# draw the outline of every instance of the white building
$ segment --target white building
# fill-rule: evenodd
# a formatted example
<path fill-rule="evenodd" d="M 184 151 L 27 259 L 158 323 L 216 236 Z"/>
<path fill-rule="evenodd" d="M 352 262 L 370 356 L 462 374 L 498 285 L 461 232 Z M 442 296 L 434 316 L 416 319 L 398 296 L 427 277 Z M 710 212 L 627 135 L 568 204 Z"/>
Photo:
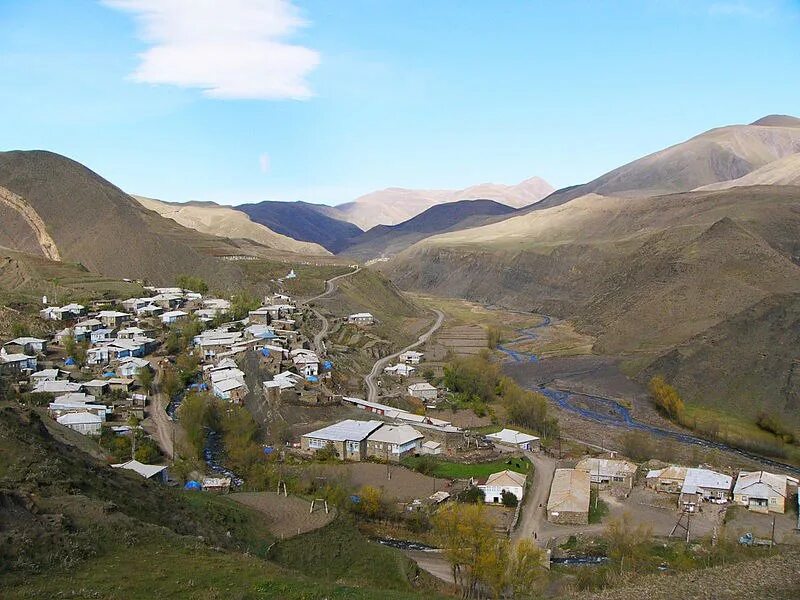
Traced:
<path fill-rule="evenodd" d="M 347 321 L 349 324 L 362 325 L 373 325 L 375 321 L 374 317 L 371 313 L 367 312 L 358 313 L 352 314 L 347 317 Z"/>
<path fill-rule="evenodd" d="M 409 377 L 417 370 L 413 367 L 402 363 L 398 363 L 398 364 L 387 367 L 384 369 L 384 373 L 401 377 Z"/>
<path fill-rule="evenodd" d="M 367 456 L 379 458 L 394 462 L 398 462 L 404 457 L 419 451 L 424 437 L 419 431 L 408 425 L 383 425 L 367 437 Z"/>
<path fill-rule="evenodd" d="M 319 359 L 314 351 L 302 349 L 297 349 L 290 352 L 293 362 L 299 373 L 305 377 L 316 376 L 319 374 Z"/>
<path fill-rule="evenodd" d="M 523 499 L 526 476 L 515 471 L 505 470 L 500 472 L 492 474 L 488 477 L 485 483 L 479 483 L 477 487 L 483 491 L 485 496 L 485 502 L 492 504 L 502 502 L 502 495 L 504 491 L 513 494 L 519 502 Z"/>
<path fill-rule="evenodd" d="M 120 377 L 124 377 L 131 378 L 136 377 L 140 370 L 152 368 L 150 362 L 145 359 L 136 357 L 127 357 L 129 358 L 122 359 L 117 369 L 117 372 Z"/>
<path fill-rule="evenodd" d="M 486 435 L 487 438 L 498 444 L 520 450 L 527 451 L 537 450 L 539 448 L 540 440 L 538 437 L 511 429 L 505 428 L 498 432 Z"/>
<path fill-rule="evenodd" d="M 724 502 L 728 500 L 733 482 L 733 477 L 704 468 L 689 468 L 686 473 L 679 500 L 679 504 L 691 510 L 702 501 Z"/>
<path fill-rule="evenodd" d="M 420 399 L 424 401 L 436 401 L 438 393 L 437 388 L 426 382 L 421 382 L 419 383 L 415 383 L 408 386 L 407 391 L 409 396 Z"/>
<path fill-rule="evenodd" d="M 184 319 L 188 316 L 187 312 L 179 310 L 174 310 L 172 311 L 164 312 L 161 316 L 162 323 L 167 324 L 172 324 L 176 322 Z"/>
<path fill-rule="evenodd" d="M 144 478 L 158 481 L 163 483 L 166 482 L 167 470 L 167 466 L 145 464 L 135 460 L 131 460 L 126 462 L 117 464 L 111 464 L 112 468 L 123 469 L 132 471 Z"/>
<path fill-rule="evenodd" d="M 67 413 L 57 418 L 57 422 L 75 431 L 84 435 L 100 435 L 102 419 L 96 414 L 88 412 L 76 412 L 72 413 Z"/>
<path fill-rule="evenodd" d="M 398 360 L 403 363 L 413 365 L 418 365 L 422 360 L 424 353 L 418 352 L 413 350 L 409 350 L 400 354 Z"/>
<path fill-rule="evenodd" d="M 632 488 L 634 476 L 638 468 L 636 464 L 628 461 L 618 459 L 587 457 L 578 462 L 575 469 L 587 472 L 589 474 L 591 483 L 599 485 L 608 485 L 614 487 L 623 487 Z"/>
<path fill-rule="evenodd" d="M 789 494 L 789 484 L 797 485 L 798 480 L 784 475 L 775 474 L 763 471 L 755 472 L 741 472 L 738 477 L 733 491 L 734 503 L 747 507 L 750 511 L 762 513 L 773 512 L 783 514 L 785 510 L 785 502 Z"/>

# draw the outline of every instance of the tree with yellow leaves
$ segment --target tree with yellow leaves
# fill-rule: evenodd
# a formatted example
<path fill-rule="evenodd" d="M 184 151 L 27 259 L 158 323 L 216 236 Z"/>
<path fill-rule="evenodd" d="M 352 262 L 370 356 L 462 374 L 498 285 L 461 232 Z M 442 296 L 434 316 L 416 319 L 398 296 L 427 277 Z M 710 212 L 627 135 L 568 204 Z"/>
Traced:
<path fill-rule="evenodd" d="M 684 401 L 680 397 L 676 388 L 665 381 L 664 377 L 660 375 L 656 375 L 651 380 L 649 384 L 649 390 L 655 404 L 660 409 L 669 417 L 674 420 L 681 421 L 685 407 Z"/>

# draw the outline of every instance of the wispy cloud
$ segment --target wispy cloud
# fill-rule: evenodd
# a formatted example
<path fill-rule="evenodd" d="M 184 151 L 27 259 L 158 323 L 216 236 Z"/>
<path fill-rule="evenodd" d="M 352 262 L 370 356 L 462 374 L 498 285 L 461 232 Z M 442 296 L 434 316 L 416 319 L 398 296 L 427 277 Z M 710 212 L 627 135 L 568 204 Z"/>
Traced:
<path fill-rule="evenodd" d="M 269 173 L 271 165 L 270 164 L 270 158 L 267 153 L 263 153 L 258 157 L 259 168 L 262 173 Z"/>
<path fill-rule="evenodd" d="M 202 89 L 206 96 L 225 99 L 306 99 L 313 95 L 306 78 L 319 63 L 319 55 L 316 51 L 287 41 L 293 34 L 306 25 L 297 8 L 288 0 L 103 0 L 106 5 L 133 15 L 139 27 L 139 36 L 151 46 L 140 56 L 141 62 L 132 76 L 134 80 L 145 83 L 165 84 Z"/>

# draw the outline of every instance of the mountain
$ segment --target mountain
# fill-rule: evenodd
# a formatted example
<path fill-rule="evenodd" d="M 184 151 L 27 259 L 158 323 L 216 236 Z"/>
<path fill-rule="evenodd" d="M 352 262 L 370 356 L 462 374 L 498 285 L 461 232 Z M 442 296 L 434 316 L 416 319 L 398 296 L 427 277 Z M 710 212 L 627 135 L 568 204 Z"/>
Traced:
<path fill-rule="evenodd" d="M 660 195 L 688 191 L 711 184 L 740 178 L 776 160 L 800 152 L 800 119 L 781 115 L 770 115 L 747 125 L 735 125 L 713 129 L 683 142 L 641 158 L 611 171 L 588 183 L 557 191 L 536 205 L 536 209 L 554 206 L 590 193 L 628 197 Z"/>
<path fill-rule="evenodd" d="M 300 241 L 273 231 L 261 224 L 252 222 L 245 212 L 211 202 L 170 203 L 159 200 L 137 196 L 133 196 L 142 206 L 176 222 L 185 227 L 220 237 L 248 239 L 271 249 L 309 255 L 325 255 L 330 253 L 317 244 Z"/>
<path fill-rule="evenodd" d="M 515 209 L 491 200 L 464 200 L 437 205 L 402 223 L 394 226 L 380 225 L 374 227 L 356 239 L 352 245 L 343 249 L 341 253 L 361 259 L 367 259 L 395 254 L 426 237 L 456 229 L 462 229 L 482 225 L 496 217 L 502 218 L 515 212 Z"/>
<path fill-rule="evenodd" d="M 240 205 L 235 208 L 249 216 L 250 220 L 267 227 L 275 232 L 298 240 L 317 244 L 334 253 L 341 251 L 350 241 L 363 233 L 361 229 L 352 223 L 329 216 L 335 209 L 302 202 L 288 202 L 266 201 L 261 203 Z"/>
<path fill-rule="evenodd" d="M 339 205 L 335 208 L 350 221 L 367 230 L 377 225 L 394 225 L 405 221 L 421 213 L 432 206 L 461 200 L 488 199 L 516 208 L 530 205 L 537 202 L 552 192 L 554 188 L 540 177 L 533 177 L 518 184 L 510 186 L 499 184 L 486 183 L 473 186 L 460 190 L 422 190 L 399 188 L 390 188 L 364 195 L 349 203 Z"/>
<path fill-rule="evenodd" d="M 179 274 L 195 274 L 222 286 L 241 280 L 241 271 L 235 262 L 221 258 L 249 255 L 233 242 L 186 228 L 145 208 L 125 192 L 74 160 L 47 151 L 13 151 L 0 154 L 0 245 L 19 251 L 38 254 L 56 260 L 80 263 L 92 272 L 115 278 L 140 278 L 159 283 L 172 283 Z"/>
<path fill-rule="evenodd" d="M 706 190 L 715 190 L 757 185 L 800 185 L 800 153 L 788 155 L 782 158 L 769 163 L 737 179 L 711 184 L 697 188 L 699 191 Z"/>
<path fill-rule="evenodd" d="M 595 352 L 635 357 L 640 362 L 656 359 L 773 296 L 800 294 L 800 187 L 762 186 L 707 192 L 693 192 L 646 198 L 625 198 L 588 195 L 557 206 L 516 216 L 501 222 L 426 238 L 397 255 L 383 267 L 402 288 L 543 312 L 571 319 L 579 329 L 596 337 Z M 767 350 L 762 360 L 771 361 L 772 351 Z"/>

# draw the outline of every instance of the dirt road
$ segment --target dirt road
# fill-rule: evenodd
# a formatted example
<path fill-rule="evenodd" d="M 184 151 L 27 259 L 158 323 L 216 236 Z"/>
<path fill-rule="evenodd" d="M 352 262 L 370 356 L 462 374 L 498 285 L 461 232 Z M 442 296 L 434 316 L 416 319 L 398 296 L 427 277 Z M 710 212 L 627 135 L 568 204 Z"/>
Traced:
<path fill-rule="evenodd" d="M 321 312 L 311 307 L 312 311 L 322 323 L 320 328 L 314 337 L 314 349 L 317 354 L 321 356 L 325 353 L 324 340 L 329 330 L 329 321 Z M 358 267 L 351 272 L 331 278 L 325 282 L 325 292 L 306 300 L 306 304 L 310 304 L 311 302 L 325 297 L 333 293 L 337 288 L 338 282 L 343 279 L 354 275 L 360 271 L 362 267 Z"/>
<path fill-rule="evenodd" d="M 430 338 L 443 324 L 445 317 L 444 313 L 438 309 L 432 309 L 437 316 L 436 320 L 430 329 L 421 335 L 416 342 L 393 354 L 379 359 L 373 366 L 372 370 L 365 378 L 365 382 L 367 390 L 367 400 L 373 402 L 377 400 L 379 392 L 375 379 L 383 370 L 389 362 L 396 358 L 401 354 L 405 352 L 413 349 L 427 342 Z"/>
<path fill-rule="evenodd" d="M 174 452 L 173 441 L 175 424 L 167 414 L 165 409 L 168 401 L 165 394 L 161 390 L 160 385 L 163 374 L 162 368 L 158 364 L 156 367 L 156 374 L 152 386 L 152 392 L 148 397 L 148 401 L 146 409 L 146 415 L 150 420 L 153 431 L 150 432 L 153 436 L 162 453 L 166 456 L 174 460 Z"/>
<path fill-rule="evenodd" d="M 537 534 L 537 542 L 543 546 L 547 543 L 546 536 L 541 535 L 546 526 L 546 505 L 556 466 L 556 460 L 541 453 L 525 452 L 526 456 L 534 466 L 534 478 L 524 499 L 520 521 L 512 534 L 512 540 L 516 542 L 522 539 L 533 539 L 535 531 Z"/>

